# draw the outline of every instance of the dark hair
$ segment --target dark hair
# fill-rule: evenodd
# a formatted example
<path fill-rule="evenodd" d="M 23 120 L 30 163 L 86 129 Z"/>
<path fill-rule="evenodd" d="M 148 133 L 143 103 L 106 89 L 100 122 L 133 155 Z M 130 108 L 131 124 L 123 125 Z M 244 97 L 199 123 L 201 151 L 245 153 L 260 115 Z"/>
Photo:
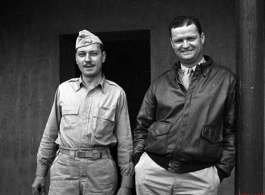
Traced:
<path fill-rule="evenodd" d="M 200 35 L 202 34 L 202 29 L 199 21 L 196 17 L 192 16 L 180 16 L 176 17 L 170 24 L 169 27 L 170 38 L 172 37 L 171 30 L 171 29 L 179 27 L 188 26 L 192 24 L 194 24 L 196 26 L 197 30 Z"/>

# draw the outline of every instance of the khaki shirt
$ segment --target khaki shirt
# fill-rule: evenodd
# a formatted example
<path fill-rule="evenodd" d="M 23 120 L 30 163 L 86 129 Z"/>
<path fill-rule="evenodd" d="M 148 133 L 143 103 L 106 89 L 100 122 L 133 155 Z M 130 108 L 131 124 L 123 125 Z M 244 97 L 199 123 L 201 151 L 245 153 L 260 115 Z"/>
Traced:
<path fill-rule="evenodd" d="M 37 168 L 36 175 L 41 176 L 46 176 L 49 168 L 55 157 L 57 152 L 58 146 L 70 148 L 82 148 L 105 147 L 113 146 L 117 144 L 118 152 L 118 164 L 121 170 L 122 178 L 122 187 L 132 186 L 134 172 L 131 160 L 132 149 L 133 149 L 131 132 L 127 104 L 126 95 L 122 88 L 115 83 L 107 80 L 103 77 L 102 81 L 93 89 L 89 91 L 85 88 L 81 78 L 81 77 L 64 82 L 58 87 L 50 115 L 44 131 L 37 156 Z"/>

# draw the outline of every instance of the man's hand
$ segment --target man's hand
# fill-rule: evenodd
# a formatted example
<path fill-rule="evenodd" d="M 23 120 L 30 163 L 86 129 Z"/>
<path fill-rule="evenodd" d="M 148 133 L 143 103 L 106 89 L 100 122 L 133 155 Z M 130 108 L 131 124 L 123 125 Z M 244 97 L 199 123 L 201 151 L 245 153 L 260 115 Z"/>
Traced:
<path fill-rule="evenodd" d="M 45 193 L 45 187 L 46 181 L 45 177 L 36 176 L 34 181 L 32 185 L 32 194 L 35 195 L 44 195 Z"/>
<path fill-rule="evenodd" d="M 127 188 L 122 187 L 118 190 L 117 195 L 132 195 L 132 189 L 128 188 Z"/>

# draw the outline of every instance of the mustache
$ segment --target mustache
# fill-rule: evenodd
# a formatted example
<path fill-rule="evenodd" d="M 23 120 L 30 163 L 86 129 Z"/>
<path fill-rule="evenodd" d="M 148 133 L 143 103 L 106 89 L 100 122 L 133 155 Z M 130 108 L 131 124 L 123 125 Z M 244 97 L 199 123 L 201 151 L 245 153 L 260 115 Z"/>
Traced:
<path fill-rule="evenodd" d="M 91 62 L 90 63 L 86 63 L 82 66 L 94 66 L 96 64 Z"/>

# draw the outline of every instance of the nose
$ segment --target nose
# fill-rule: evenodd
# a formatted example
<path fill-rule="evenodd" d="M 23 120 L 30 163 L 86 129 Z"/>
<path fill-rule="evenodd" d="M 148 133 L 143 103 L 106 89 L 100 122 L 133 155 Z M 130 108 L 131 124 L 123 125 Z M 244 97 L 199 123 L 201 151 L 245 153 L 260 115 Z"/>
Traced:
<path fill-rule="evenodd" d="M 186 48 L 190 45 L 189 44 L 187 40 L 184 40 L 183 43 L 182 47 L 183 46 L 185 48 Z"/>
<path fill-rule="evenodd" d="M 88 52 L 85 57 L 85 61 L 89 61 L 87 62 L 91 61 L 91 57 Z"/>

